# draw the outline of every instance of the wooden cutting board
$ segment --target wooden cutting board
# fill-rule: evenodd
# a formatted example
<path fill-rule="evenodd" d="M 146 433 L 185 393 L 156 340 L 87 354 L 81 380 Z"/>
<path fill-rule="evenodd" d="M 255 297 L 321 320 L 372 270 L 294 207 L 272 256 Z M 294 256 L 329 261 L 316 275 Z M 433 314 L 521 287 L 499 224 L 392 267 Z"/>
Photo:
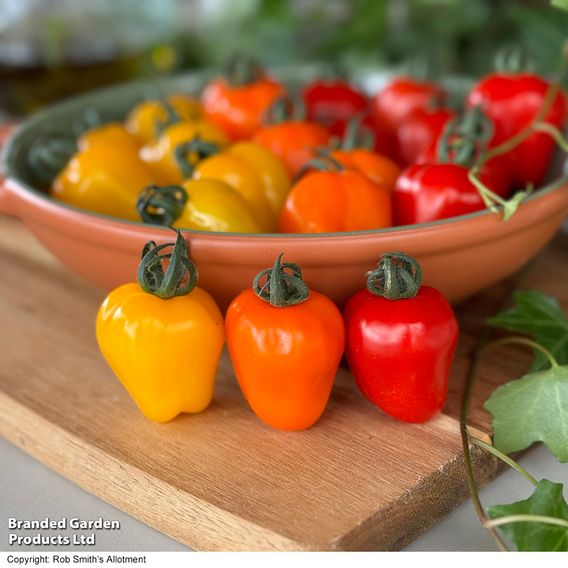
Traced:
<path fill-rule="evenodd" d="M 358 393 L 347 369 L 340 370 L 327 412 L 315 428 L 299 433 L 281 433 L 264 426 L 250 412 L 239 391 L 226 355 L 221 363 L 214 402 L 207 411 L 195 416 L 185 415 L 168 424 L 156 425 L 141 416 L 98 352 L 94 331 L 95 314 L 104 294 L 80 281 L 54 259 L 18 220 L 0 216 L 0 433 L 7 439 L 75 483 L 153 527 L 197 550 L 398 550 L 468 497 L 457 419 L 468 357 L 486 315 L 493 312 L 511 287 L 511 282 L 497 286 L 458 307 L 462 333 L 445 413 L 424 425 L 401 424 L 381 414 Z M 513 348 L 489 354 L 480 370 L 470 424 L 482 432 L 489 432 L 489 419 L 481 404 L 497 384 L 521 375 L 529 357 Z M 567 307 L 568 239 L 565 235 L 540 255 L 526 275 L 525 285 L 555 294 Z M 477 479 L 482 485 L 497 475 L 495 459 L 472 447 Z"/>

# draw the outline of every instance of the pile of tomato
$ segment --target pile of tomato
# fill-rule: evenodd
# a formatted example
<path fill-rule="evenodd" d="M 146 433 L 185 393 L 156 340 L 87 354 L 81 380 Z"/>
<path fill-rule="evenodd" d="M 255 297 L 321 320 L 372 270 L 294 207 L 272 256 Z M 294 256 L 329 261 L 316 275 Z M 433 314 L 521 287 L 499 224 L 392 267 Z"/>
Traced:
<path fill-rule="evenodd" d="M 449 95 L 440 83 L 397 76 L 371 97 L 343 79 L 320 79 L 304 86 L 294 101 L 284 87 L 255 62 L 235 60 L 225 75 L 210 81 L 198 99 L 185 94 L 170 95 L 167 99 L 141 102 L 130 110 L 124 122 L 109 123 L 86 131 L 77 141 L 78 151 L 52 181 L 51 195 L 69 204 L 116 217 L 208 231 L 305 233 L 355 231 L 429 222 L 481 210 L 487 206 L 471 176 L 472 166 L 477 167 L 480 182 L 498 199 L 507 200 L 515 190 L 542 184 L 555 146 L 550 131 L 535 129 L 506 151 L 495 153 L 495 149 L 524 132 L 536 118 L 549 129 L 562 130 L 567 110 L 565 94 L 557 89 L 550 101 L 551 84 L 543 78 L 531 73 L 493 73 L 480 80 L 466 96 L 461 113 L 448 106 Z"/>
<path fill-rule="evenodd" d="M 397 76 L 372 97 L 342 79 L 321 79 L 304 86 L 296 100 L 257 63 L 235 60 L 227 75 L 211 80 L 198 100 L 182 93 L 163 100 L 145 101 L 132 108 L 124 122 L 89 129 L 78 139 L 78 150 L 51 184 L 54 197 L 103 214 L 176 228 L 176 243 L 146 243 L 136 281 L 109 293 L 97 315 L 97 337 L 102 354 L 145 416 L 158 422 L 170 421 L 182 412 L 195 413 L 205 410 L 213 398 L 216 372 L 225 342 L 242 392 L 252 411 L 266 424 L 281 430 L 302 430 L 315 424 L 325 411 L 338 367 L 344 355 L 362 394 L 386 414 L 406 422 L 425 422 L 440 412 L 445 403 L 459 329 L 451 307 L 439 291 L 421 284 L 421 270 L 416 260 L 399 252 L 385 254 L 341 311 L 328 297 L 307 287 L 299 266 L 280 257 L 235 298 L 223 315 L 211 295 L 197 286 L 197 269 L 189 258 L 180 228 L 234 232 L 324 233 L 375 229 L 428 222 L 470 213 L 496 204 L 506 206 L 513 192 L 540 185 L 549 168 L 555 139 L 559 139 L 568 111 L 564 92 L 541 77 L 526 73 L 494 73 L 480 80 L 466 96 L 461 113 L 448 106 L 448 93 L 438 83 Z"/>

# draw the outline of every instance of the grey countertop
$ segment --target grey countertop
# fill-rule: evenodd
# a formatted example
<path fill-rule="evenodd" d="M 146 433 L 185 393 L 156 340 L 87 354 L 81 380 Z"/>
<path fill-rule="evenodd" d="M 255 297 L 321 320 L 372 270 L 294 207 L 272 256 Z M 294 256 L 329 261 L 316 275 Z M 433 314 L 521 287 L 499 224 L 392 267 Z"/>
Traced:
<path fill-rule="evenodd" d="M 0 527 L 0 550 L 13 552 L 26 551 L 64 550 L 68 552 L 119 551 L 127 552 L 172 551 L 185 551 L 187 548 L 87 492 L 36 461 L 19 449 L 0 438 Z M 11 516 L 17 519 L 69 518 L 92 519 L 101 518 L 120 521 L 120 531 L 97 531 L 97 541 L 94 547 L 66 547 L 32 548 L 8 544 L 8 520 Z M 481 526 L 469 499 L 442 520 L 433 528 L 418 538 L 407 547 L 407 551 L 491 551 L 497 549 L 491 538 Z M 530 484 L 516 472 L 508 470 L 480 492 L 484 505 L 507 503 L 527 498 L 533 490 Z M 568 485 L 568 464 L 559 464 L 544 447 L 536 447 L 526 454 L 519 462 L 537 478 L 545 478 Z"/>

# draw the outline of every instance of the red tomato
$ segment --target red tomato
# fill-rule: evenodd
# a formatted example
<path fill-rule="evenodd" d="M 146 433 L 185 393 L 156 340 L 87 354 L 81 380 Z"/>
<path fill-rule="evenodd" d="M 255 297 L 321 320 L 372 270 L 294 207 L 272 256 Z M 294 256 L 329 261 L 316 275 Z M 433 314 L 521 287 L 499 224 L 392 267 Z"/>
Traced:
<path fill-rule="evenodd" d="M 425 422 L 441 411 L 447 398 L 449 376 L 458 338 L 458 326 L 452 309 L 440 292 L 428 286 L 421 286 L 415 296 L 402 299 L 388 299 L 366 289 L 358 292 L 348 300 L 343 312 L 346 330 L 346 357 L 359 388 L 366 398 L 390 416 L 406 422 Z M 396 261 L 391 261 L 391 282 L 398 279 Z M 396 257 L 403 256 L 398 253 L 382 257 Z M 396 283 L 403 288 L 407 280 Z M 383 286 L 389 279 L 384 275 Z"/>
<path fill-rule="evenodd" d="M 420 109 L 425 110 L 433 103 L 442 101 L 445 97 L 445 92 L 438 84 L 428 81 L 421 81 L 404 77 L 398 77 L 391 82 L 371 100 L 371 104 L 375 119 L 378 125 L 388 131 L 395 133 L 401 125 L 411 114 Z"/>
<path fill-rule="evenodd" d="M 404 167 L 415 163 L 424 156 L 425 153 L 432 148 L 436 148 L 437 143 L 448 121 L 452 119 L 456 116 L 456 112 L 449 109 L 442 108 L 434 110 L 424 109 L 419 109 L 414 112 L 402 122 L 397 132 L 397 146 L 400 162 Z"/>
<path fill-rule="evenodd" d="M 516 134 L 532 122 L 543 103 L 549 86 L 548 82 L 536 75 L 525 73 L 508 74 L 494 73 L 481 80 L 468 95 L 467 104 L 471 107 L 480 105 L 486 114 L 494 123 L 495 131 L 488 147 L 495 147 Z M 514 148 L 511 152 L 514 169 L 514 186 L 521 187 L 529 183 L 538 185 L 542 182 L 549 166 L 554 148 L 554 140 L 546 133 L 534 133 Z M 557 128 L 562 129 L 565 119 L 567 107 L 565 94 L 559 91 L 545 120 Z"/>
<path fill-rule="evenodd" d="M 483 165 L 484 172 L 489 172 L 489 177 L 492 181 L 490 183 L 495 186 L 497 194 L 503 197 L 508 197 L 511 193 L 513 169 L 512 156 L 508 152 L 494 157 Z M 439 138 L 433 142 L 431 146 L 417 157 L 415 164 L 425 164 L 446 163 L 441 160 L 438 153 Z"/>
<path fill-rule="evenodd" d="M 398 179 L 392 196 L 394 225 L 405 225 L 424 223 L 466 214 L 484 209 L 485 205 L 477 189 L 468 179 L 468 168 L 457 164 L 447 163 L 430 163 L 411 166 L 402 172 Z M 484 165 L 480 176 L 481 180 L 488 188 L 501 197 L 508 197 L 510 192 L 509 171 L 489 165 Z"/>
<path fill-rule="evenodd" d="M 479 157 L 480 152 L 486 149 L 487 142 L 486 135 L 490 135 L 494 127 L 480 109 L 471 109 L 459 119 L 451 118 L 452 124 L 447 121 L 440 132 L 434 137 L 429 146 L 420 153 L 415 160 L 415 164 L 439 163 L 458 163 L 465 166 L 472 166 Z M 508 197 L 512 183 L 513 167 L 510 154 L 505 153 L 496 156 L 483 165 L 483 172 L 489 178 L 496 189 L 496 193 L 504 197 Z M 446 156 L 442 151 L 443 137 L 447 137 L 448 147 Z M 467 149 L 466 155 L 457 155 Z M 476 138 L 470 138 L 473 132 Z M 459 162 L 458 158 L 465 161 Z"/>
<path fill-rule="evenodd" d="M 321 79 L 308 84 L 302 91 L 302 98 L 306 108 L 308 120 L 317 122 L 327 127 L 333 135 L 342 136 L 348 121 L 354 116 L 366 111 L 368 107 L 368 99 L 364 94 L 346 81 L 341 79 L 330 80 Z"/>

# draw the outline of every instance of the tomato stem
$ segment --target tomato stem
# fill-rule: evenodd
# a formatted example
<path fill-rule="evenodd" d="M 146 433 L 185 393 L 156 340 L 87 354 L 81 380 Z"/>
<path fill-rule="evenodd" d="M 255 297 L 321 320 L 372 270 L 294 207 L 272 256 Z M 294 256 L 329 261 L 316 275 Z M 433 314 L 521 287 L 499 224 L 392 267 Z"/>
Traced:
<path fill-rule="evenodd" d="M 510 44 L 499 50 L 495 56 L 494 67 L 500 73 L 509 74 L 528 73 L 534 71 L 534 61 L 523 47 L 517 44 Z"/>
<path fill-rule="evenodd" d="M 181 118 L 179 114 L 172 105 L 167 99 L 163 98 L 159 103 L 166 112 L 166 118 L 163 120 L 157 119 L 155 123 L 154 130 L 155 136 L 157 137 L 161 136 L 168 127 L 181 121 Z"/>
<path fill-rule="evenodd" d="M 468 171 L 468 179 L 477 189 L 484 203 L 489 210 L 494 213 L 499 213 L 499 206 L 501 206 L 503 211 L 503 221 L 507 221 L 515 212 L 522 201 L 527 197 L 532 194 L 534 188 L 530 184 L 523 190 L 516 192 L 510 199 L 506 200 L 502 198 L 489 189 L 481 180 L 479 176 L 480 170 L 480 166 L 476 165 Z"/>
<path fill-rule="evenodd" d="M 367 128 L 362 124 L 363 114 L 360 113 L 349 120 L 346 126 L 343 138 L 341 142 L 340 149 L 344 151 L 350 151 L 357 148 L 372 149 L 375 142 L 375 136 L 369 128 Z"/>
<path fill-rule="evenodd" d="M 445 126 L 437 148 L 438 159 L 442 162 L 447 162 L 469 167 L 474 165 L 479 155 L 485 151 L 488 142 L 492 137 L 494 129 L 493 124 L 485 115 L 480 106 L 469 109 L 462 117 L 456 117 L 448 121 Z"/>
<path fill-rule="evenodd" d="M 37 179 L 46 184 L 51 184 L 56 175 L 61 171 L 77 151 L 77 146 L 75 140 L 70 136 L 58 134 L 44 135 L 40 135 L 33 143 L 28 154 L 27 159 L 28 163 Z"/>
<path fill-rule="evenodd" d="M 183 187 L 175 185 L 162 187 L 155 185 L 150 185 L 141 192 L 136 203 L 137 211 L 144 223 L 155 224 L 163 226 L 169 226 L 180 217 L 187 202 L 188 198 L 187 193 Z"/>
<path fill-rule="evenodd" d="M 165 300 L 190 293 L 195 288 L 198 276 L 196 267 L 187 256 L 187 245 L 180 231 L 176 230 L 176 242 L 158 245 L 153 241 L 149 241 L 144 247 L 141 261 L 138 268 L 138 283 L 144 291 Z M 171 253 L 161 254 L 167 247 L 174 247 Z M 164 263 L 168 261 L 166 270 L 164 272 Z"/>
<path fill-rule="evenodd" d="M 217 154 L 220 150 L 220 146 L 214 143 L 205 141 L 198 136 L 192 139 L 192 140 L 180 143 L 175 147 L 174 154 L 175 160 L 183 175 L 186 179 L 191 178 L 198 162 L 210 156 Z"/>
<path fill-rule="evenodd" d="M 318 157 L 305 163 L 300 169 L 294 177 L 291 184 L 294 185 L 307 173 L 312 170 L 338 172 L 342 171 L 346 168 L 340 162 L 332 157 L 329 152 L 329 149 L 325 148 L 318 149 Z"/>
<path fill-rule="evenodd" d="M 381 256 L 376 269 L 367 273 L 367 288 L 372 294 L 384 297 L 390 300 L 409 299 L 415 297 L 419 290 L 422 282 L 422 270 L 415 258 L 401 253 L 388 253 Z"/>
<path fill-rule="evenodd" d="M 225 76 L 228 84 L 235 87 L 246 86 L 258 81 L 264 77 L 264 69 L 255 58 L 244 54 L 237 54 L 230 59 L 225 69 Z"/>
<path fill-rule="evenodd" d="M 306 301 L 309 297 L 310 292 L 307 284 L 303 281 L 301 269 L 296 263 L 282 263 L 281 260 L 284 253 L 280 253 L 277 257 L 273 266 L 259 273 L 255 278 L 253 282 L 253 291 L 259 298 L 278 308 L 289 307 Z"/>
<path fill-rule="evenodd" d="M 549 123 L 543 122 L 537 122 L 533 124 L 533 130 L 546 133 L 550 135 L 562 150 L 566 153 L 568 153 L 568 142 L 559 129 Z"/>
<path fill-rule="evenodd" d="M 288 95 L 284 95 L 275 100 L 265 113 L 263 122 L 266 124 L 272 125 L 290 121 L 301 121 L 305 120 L 306 114 L 306 110 L 304 102 L 300 99 L 291 97 Z"/>
<path fill-rule="evenodd" d="M 431 57 L 423 54 L 417 54 L 405 60 L 402 67 L 402 74 L 415 80 L 420 82 L 433 81 L 438 79 L 439 73 L 435 66 Z"/>

